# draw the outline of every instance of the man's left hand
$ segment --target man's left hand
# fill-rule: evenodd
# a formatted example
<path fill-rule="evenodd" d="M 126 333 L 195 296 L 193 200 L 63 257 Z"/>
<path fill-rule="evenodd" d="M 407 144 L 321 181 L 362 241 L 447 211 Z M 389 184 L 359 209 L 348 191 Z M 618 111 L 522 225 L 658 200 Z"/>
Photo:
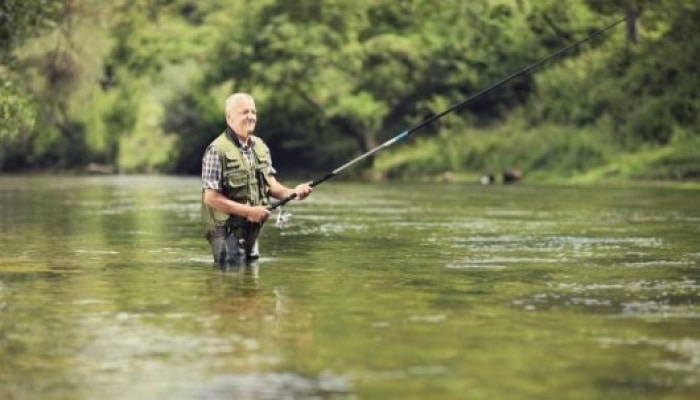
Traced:
<path fill-rule="evenodd" d="M 294 193 L 296 193 L 297 199 L 302 200 L 309 196 L 313 190 L 312 186 L 309 184 L 312 182 L 307 182 L 297 185 L 294 189 Z"/>

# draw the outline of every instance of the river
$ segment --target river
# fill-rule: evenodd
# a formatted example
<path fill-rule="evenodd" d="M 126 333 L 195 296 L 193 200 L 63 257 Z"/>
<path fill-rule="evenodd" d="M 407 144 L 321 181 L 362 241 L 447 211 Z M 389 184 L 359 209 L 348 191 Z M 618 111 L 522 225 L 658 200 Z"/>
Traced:
<path fill-rule="evenodd" d="M 4 400 L 126 399 L 700 399 L 700 189 L 668 186 L 583 186 L 421 184 L 331 182 L 317 187 L 311 198 L 284 206 L 293 215 L 286 226 L 276 227 L 273 218 L 266 224 L 261 240 L 262 258 L 255 264 L 223 270 L 212 265 L 200 222 L 199 179 L 192 177 L 142 176 L 74 177 L 48 176 L 0 176 L 0 398 Z"/>

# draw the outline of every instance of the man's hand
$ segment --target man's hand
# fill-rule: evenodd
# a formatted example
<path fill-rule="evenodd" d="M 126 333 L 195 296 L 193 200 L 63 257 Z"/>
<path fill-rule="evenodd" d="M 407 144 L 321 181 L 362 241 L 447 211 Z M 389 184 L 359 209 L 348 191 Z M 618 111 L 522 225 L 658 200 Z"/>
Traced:
<path fill-rule="evenodd" d="M 313 189 L 310 185 L 311 182 L 308 182 L 297 185 L 293 190 L 297 197 L 297 199 L 302 200 L 309 196 L 313 190 Z"/>
<path fill-rule="evenodd" d="M 269 217 L 271 213 L 265 206 L 251 206 L 248 210 L 245 215 L 247 221 L 255 223 L 261 223 L 265 221 Z"/>

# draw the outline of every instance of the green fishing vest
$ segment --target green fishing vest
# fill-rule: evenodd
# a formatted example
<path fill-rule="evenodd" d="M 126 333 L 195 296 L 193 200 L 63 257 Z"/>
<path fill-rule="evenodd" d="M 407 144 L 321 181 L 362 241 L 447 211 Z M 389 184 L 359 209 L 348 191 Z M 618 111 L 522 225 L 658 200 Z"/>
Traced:
<path fill-rule="evenodd" d="M 219 155 L 222 169 L 221 184 L 221 191 L 224 196 L 239 203 L 251 205 L 269 205 L 268 189 L 269 189 L 268 181 L 271 162 L 267 146 L 260 138 L 251 136 L 253 143 L 253 161 L 252 166 L 239 146 L 232 139 L 227 130 L 211 143 Z M 202 193 L 202 214 L 204 222 L 208 228 L 220 227 L 239 228 L 246 226 L 246 219 L 238 216 L 226 214 L 215 210 L 204 203 Z"/>

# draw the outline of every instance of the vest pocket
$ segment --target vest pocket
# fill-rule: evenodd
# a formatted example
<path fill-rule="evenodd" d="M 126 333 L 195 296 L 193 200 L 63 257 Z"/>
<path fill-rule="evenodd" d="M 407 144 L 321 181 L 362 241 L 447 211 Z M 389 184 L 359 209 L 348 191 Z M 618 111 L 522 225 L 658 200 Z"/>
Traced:
<path fill-rule="evenodd" d="M 248 175 L 247 171 L 228 171 L 230 172 L 227 177 L 226 177 L 230 187 L 237 188 L 242 186 L 246 186 L 248 182 Z"/>
<path fill-rule="evenodd" d="M 225 152 L 223 159 L 224 163 L 224 173 L 236 170 L 240 170 L 243 169 L 241 162 L 237 153 L 233 151 Z"/>
<path fill-rule="evenodd" d="M 248 185 L 248 173 L 245 171 L 232 171 L 227 178 L 226 177 L 228 197 L 236 201 L 244 204 L 248 202 L 248 194 L 249 190 Z"/>
<path fill-rule="evenodd" d="M 239 159 L 239 155 L 234 152 L 227 152 L 224 157 L 224 162 L 223 177 L 230 189 L 233 191 L 246 186 L 248 182 L 248 172 L 246 171 L 244 166 Z"/>

